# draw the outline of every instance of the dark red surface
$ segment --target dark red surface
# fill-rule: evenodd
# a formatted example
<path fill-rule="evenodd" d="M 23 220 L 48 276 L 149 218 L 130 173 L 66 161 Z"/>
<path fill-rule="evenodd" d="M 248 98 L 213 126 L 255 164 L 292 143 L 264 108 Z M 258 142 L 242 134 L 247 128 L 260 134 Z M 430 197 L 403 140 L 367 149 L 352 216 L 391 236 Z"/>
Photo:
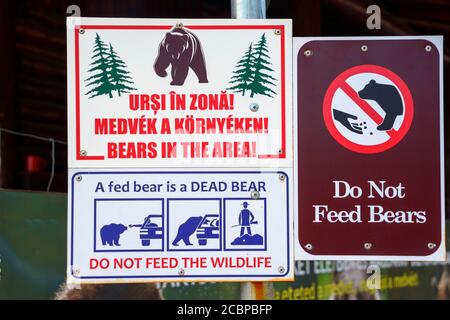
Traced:
<path fill-rule="evenodd" d="M 311 41 L 304 45 L 295 57 L 298 61 L 298 77 L 299 205 L 299 240 L 302 247 L 313 255 L 371 255 L 426 256 L 434 252 L 441 243 L 440 135 L 439 122 L 439 56 L 436 46 L 425 40 L 353 40 L 330 41 Z M 393 147 L 383 152 L 372 154 L 362 154 L 348 150 L 337 142 L 327 129 L 323 118 L 322 107 L 326 90 L 336 77 L 349 68 L 365 64 L 376 65 L 389 69 L 400 77 L 410 89 L 414 103 L 414 117 L 410 128 L 405 137 Z M 381 205 L 386 210 L 399 211 L 427 211 L 427 222 L 423 224 L 367 223 L 368 217 L 367 205 Z M 328 205 L 331 210 L 353 210 L 355 205 L 361 205 L 363 223 L 313 223 L 314 216 L 313 205 Z M 387 185 L 398 185 L 401 181 L 407 194 L 404 199 L 367 199 L 368 180 L 385 180 Z M 364 193 L 360 199 L 333 199 L 333 180 L 344 180 L 353 185 L 362 186 Z M 302 53 L 309 48 L 314 53 L 307 57 Z M 364 249 L 364 243 L 371 243 L 373 247 L 369 250 Z M 360 51 L 363 44 L 368 46 L 368 52 Z M 434 249 L 428 249 L 428 243 L 437 244 Z M 425 50 L 426 45 L 432 45 L 431 53 Z M 311 251 L 304 248 L 308 243 L 313 245 Z"/>

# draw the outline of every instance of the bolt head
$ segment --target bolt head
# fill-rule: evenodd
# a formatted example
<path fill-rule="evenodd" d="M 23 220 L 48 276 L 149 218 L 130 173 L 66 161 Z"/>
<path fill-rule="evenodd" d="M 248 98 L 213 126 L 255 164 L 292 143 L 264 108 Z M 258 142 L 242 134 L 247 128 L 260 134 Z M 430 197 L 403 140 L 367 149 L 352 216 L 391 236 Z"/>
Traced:
<path fill-rule="evenodd" d="M 279 266 L 281 267 L 278 267 L 278 272 L 282 274 L 285 273 L 285 268 L 283 266 Z"/>
<path fill-rule="evenodd" d="M 364 247 L 366 250 L 370 250 L 372 248 L 372 244 L 370 243 L 366 243 L 365 242 Z"/>
<path fill-rule="evenodd" d="M 305 248 L 308 250 L 312 250 L 313 248 L 312 244 L 309 243 L 305 245 Z"/>
<path fill-rule="evenodd" d="M 275 35 L 280 35 L 281 34 L 281 30 L 279 29 L 275 29 L 274 31 Z"/>
<path fill-rule="evenodd" d="M 176 24 L 177 29 L 178 28 L 183 28 L 183 23 L 179 22 Z"/>
<path fill-rule="evenodd" d="M 307 57 L 313 56 L 311 55 L 313 54 L 312 50 L 308 49 L 304 51 L 304 55 Z"/>
<path fill-rule="evenodd" d="M 368 49 L 367 45 L 362 45 L 361 47 L 361 51 L 366 52 L 368 51 Z"/>
<path fill-rule="evenodd" d="M 79 32 L 80 34 L 84 34 L 85 32 L 85 30 L 84 29 L 80 29 Z"/>
<path fill-rule="evenodd" d="M 256 103 L 252 103 L 249 105 L 249 109 L 254 112 L 258 111 L 259 109 L 259 105 Z"/>
<path fill-rule="evenodd" d="M 81 181 L 82 180 L 82 176 L 81 175 L 77 175 L 79 176 L 76 176 L 75 180 L 76 178 L 76 181 Z"/>
<path fill-rule="evenodd" d="M 428 243 L 428 245 L 427 245 L 429 249 L 434 249 L 436 246 L 436 244 L 432 243 Z"/>
<path fill-rule="evenodd" d="M 256 191 L 252 191 L 251 194 L 251 198 L 254 199 L 258 199 L 260 198 L 260 194 L 259 192 L 255 190 Z"/>
<path fill-rule="evenodd" d="M 82 157 L 87 156 L 87 152 L 85 150 L 81 150 L 80 152 L 80 156 L 84 156 Z"/>
<path fill-rule="evenodd" d="M 427 45 L 426 44 L 425 49 L 427 52 L 431 52 L 432 48 L 432 46 L 431 45 Z"/>
<path fill-rule="evenodd" d="M 282 181 L 283 181 L 287 178 L 286 177 L 284 174 L 280 174 L 279 176 L 279 180 Z"/>
<path fill-rule="evenodd" d="M 178 274 L 180 276 L 184 276 L 185 274 L 185 270 L 183 269 L 179 269 Z"/>

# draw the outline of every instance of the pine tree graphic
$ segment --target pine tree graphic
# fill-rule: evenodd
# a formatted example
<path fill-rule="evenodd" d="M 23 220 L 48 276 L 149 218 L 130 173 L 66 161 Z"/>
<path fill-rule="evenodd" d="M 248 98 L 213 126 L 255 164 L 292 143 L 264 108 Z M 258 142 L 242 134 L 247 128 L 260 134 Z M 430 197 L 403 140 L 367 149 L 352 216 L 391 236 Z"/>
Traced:
<path fill-rule="evenodd" d="M 108 94 L 111 99 L 112 95 L 113 86 L 109 80 L 108 65 L 109 64 L 108 59 L 107 45 L 102 41 L 98 33 L 97 32 L 96 36 L 94 48 L 94 54 L 91 59 L 96 59 L 90 65 L 95 66 L 87 71 L 90 72 L 97 72 L 92 76 L 85 80 L 90 82 L 86 86 L 98 85 L 85 94 L 87 95 L 91 95 L 90 98 L 97 96 L 102 95 Z"/>
<path fill-rule="evenodd" d="M 114 91 L 115 89 L 120 97 L 122 93 L 127 93 L 132 90 L 137 90 L 127 85 L 129 84 L 133 84 L 132 78 L 129 76 L 129 72 L 125 69 L 126 65 L 120 58 L 114 50 L 111 43 L 110 44 L 109 51 L 109 55 L 110 79 L 109 79 Z"/>
<path fill-rule="evenodd" d="M 255 60 L 254 63 L 254 71 L 253 82 L 249 84 L 249 88 L 251 92 L 250 98 L 254 96 L 254 94 L 259 94 L 271 97 L 277 93 L 270 88 L 266 86 L 268 85 L 275 86 L 275 83 L 271 81 L 276 81 L 276 79 L 270 75 L 265 72 L 273 72 L 274 70 L 270 67 L 271 63 L 269 60 L 270 58 L 268 54 L 267 41 L 264 33 L 263 33 L 260 40 L 255 46 L 254 51 Z"/>
<path fill-rule="evenodd" d="M 267 46 L 267 40 L 264 32 L 260 39 L 254 47 L 250 44 L 249 48 L 241 59 L 237 62 L 235 71 L 229 83 L 236 84 L 228 89 L 241 93 L 245 95 L 246 90 L 250 91 L 250 97 L 254 97 L 255 94 L 259 94 L 271 97 L 277 93 L 267 86 L 269 85 L 274 86 L 276 79 L 268 73 L 275 71 L 269 66 L 271 65 L 269 53 Z"/>
<path fill-rule="evenodd" d="M 232 90 L 236 92 L 242 93 L 243 97 L 245 95 L 245 91 L 250 88 L 248 86 L 253 80 L 253 70 L 252 70 L 254 63 L 254 56 L 252 46 L 252 42 L 248 49 L 242 58 L 237 63 L 235 68 L 239 68 L 233 72 L 235 74 L 231 77 L 230 84 L 236 84 L 233 86 L 226 89 Z"/>
<path fill-rule="evenodd" d="M 114 50 L 111 43 L 109 47 L 103 42 L 98 33 L 97 32 L 95 41 L 92 59 L 95 60 L 89 65 L 94 66 L 87 71 L 94 74 L 84 81 L 88 82 L 86 86 L 95 86 L 85 94 L 91 98 L 102 95 L 107 95 L 111 98 L 113 98 L 112 91 L 117 91 L 118 95 L 128 92 L 135 89 L 127 85 L 133 83 L 128 71 L 126 69 L 125 71 L 126 65 L 120 58 Z"/>

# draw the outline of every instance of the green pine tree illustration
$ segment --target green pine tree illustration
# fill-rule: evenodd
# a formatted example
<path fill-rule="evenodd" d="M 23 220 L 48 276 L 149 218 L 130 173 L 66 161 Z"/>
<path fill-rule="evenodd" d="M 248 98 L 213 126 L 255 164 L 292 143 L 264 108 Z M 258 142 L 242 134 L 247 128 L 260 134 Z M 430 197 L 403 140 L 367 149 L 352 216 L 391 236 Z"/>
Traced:
<path fill-rule="evenodd" d="M 271 67 L 270 56 L 268 55 L 267 40 L 264 32 L 255 46 L 250 45 L 242 58 L 237 62 L 235 71 L 229 82 L 232 86 L 226 89 L 241 93 L 245 96 L 246 90 L 250 91 L 250 97 L 254 97 L 255 94 L 259 94 L 271 97 L 277 93 L 268 86 L 275 86 L 274 82 L 278 80 L 268 73 L 275 71 Z"/>
<path fill-rule="evenodd" d="M 270 66 L 271 64 L 269 54 L 268 56 L 267 41 L 265 35 L 265 33 L 263 33 L 259 42 L 255 45 L 254 52 L 254 74 L 252 83 L 250 83 L 248 87 L 251 91 L 250 97 L 254 97 L 254 94 L 259 94 L 271 97 L 277 93 L 270 88 L 266 85 L 276 86 L 274 82 L 272 82 L 277 80 L 266 72 L 272 72 L 274 71 Z"/>
<path fill-rule="evenodd" d="M 232 90 L 235 92 L 242 93 L 242 95 L 245 95 L 246 90 L 250 88 L 248 86 L 253 80 L 253 70 L 252 70 L 254 63 L 254 56 L 252 46 L 252 42 L 248 49 L 245 53 L 243 57 L 237 62 L 236 66 L 237 70 L 234 71 L 229 83 L 234 85 L 226 89 Z"/>
<path fill-rule="evenodd" d="M 110 81 L 110 77 L 108 69 L 109 67 L 109 57 L 107 45 L 102 41 L 98 33 L 97 32 L 95 41 L 94 48 L 92 59 L 95 59 L 90 65 L 94 66 L 87 71 L 91 73 L 95 72 L 92 76 L 85 80 L 89 82 L 86 86 L 95 86 L 85 95 L 90 95 L 89 99 L 101 95 L 107 95 L 112 99 L 112 92 L 114 89 L 114 87 Z"/>
<path fill-rule="evenodd" d="M 121 96 L 121 93 L 127 93 L 133 90 L 137 90 L 135 88 L 128 86 L 134 83 L 129 75 L 129 73 L 126 69 L 126 64 L 120 58 L 114 50 L 110 42 L 109 53 L 109 62 L 110 72 L 109 70 L 110 78 L 109 80 L 114 90 L 116 90 L 119 96 Z"/>

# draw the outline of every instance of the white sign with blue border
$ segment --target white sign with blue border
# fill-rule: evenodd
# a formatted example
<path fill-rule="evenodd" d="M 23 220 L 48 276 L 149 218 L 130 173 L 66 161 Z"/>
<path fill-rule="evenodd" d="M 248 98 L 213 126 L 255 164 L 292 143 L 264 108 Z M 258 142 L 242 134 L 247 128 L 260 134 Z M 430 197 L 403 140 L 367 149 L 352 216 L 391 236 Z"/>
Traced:
<path fill-rule="evenodd" d="M 71 169 L 69 185 L 68 282 L 101 282 L 188 281 L 198 280 L 213 281 L 265 281 L 288 280 L 293 279 L 292 216 L 293 196 L 292 170 L 255 170 L 215 171 L 194 169 L 175 171 L 165 171 L 144 169 L 122 170 L 91 170 Z"/>

